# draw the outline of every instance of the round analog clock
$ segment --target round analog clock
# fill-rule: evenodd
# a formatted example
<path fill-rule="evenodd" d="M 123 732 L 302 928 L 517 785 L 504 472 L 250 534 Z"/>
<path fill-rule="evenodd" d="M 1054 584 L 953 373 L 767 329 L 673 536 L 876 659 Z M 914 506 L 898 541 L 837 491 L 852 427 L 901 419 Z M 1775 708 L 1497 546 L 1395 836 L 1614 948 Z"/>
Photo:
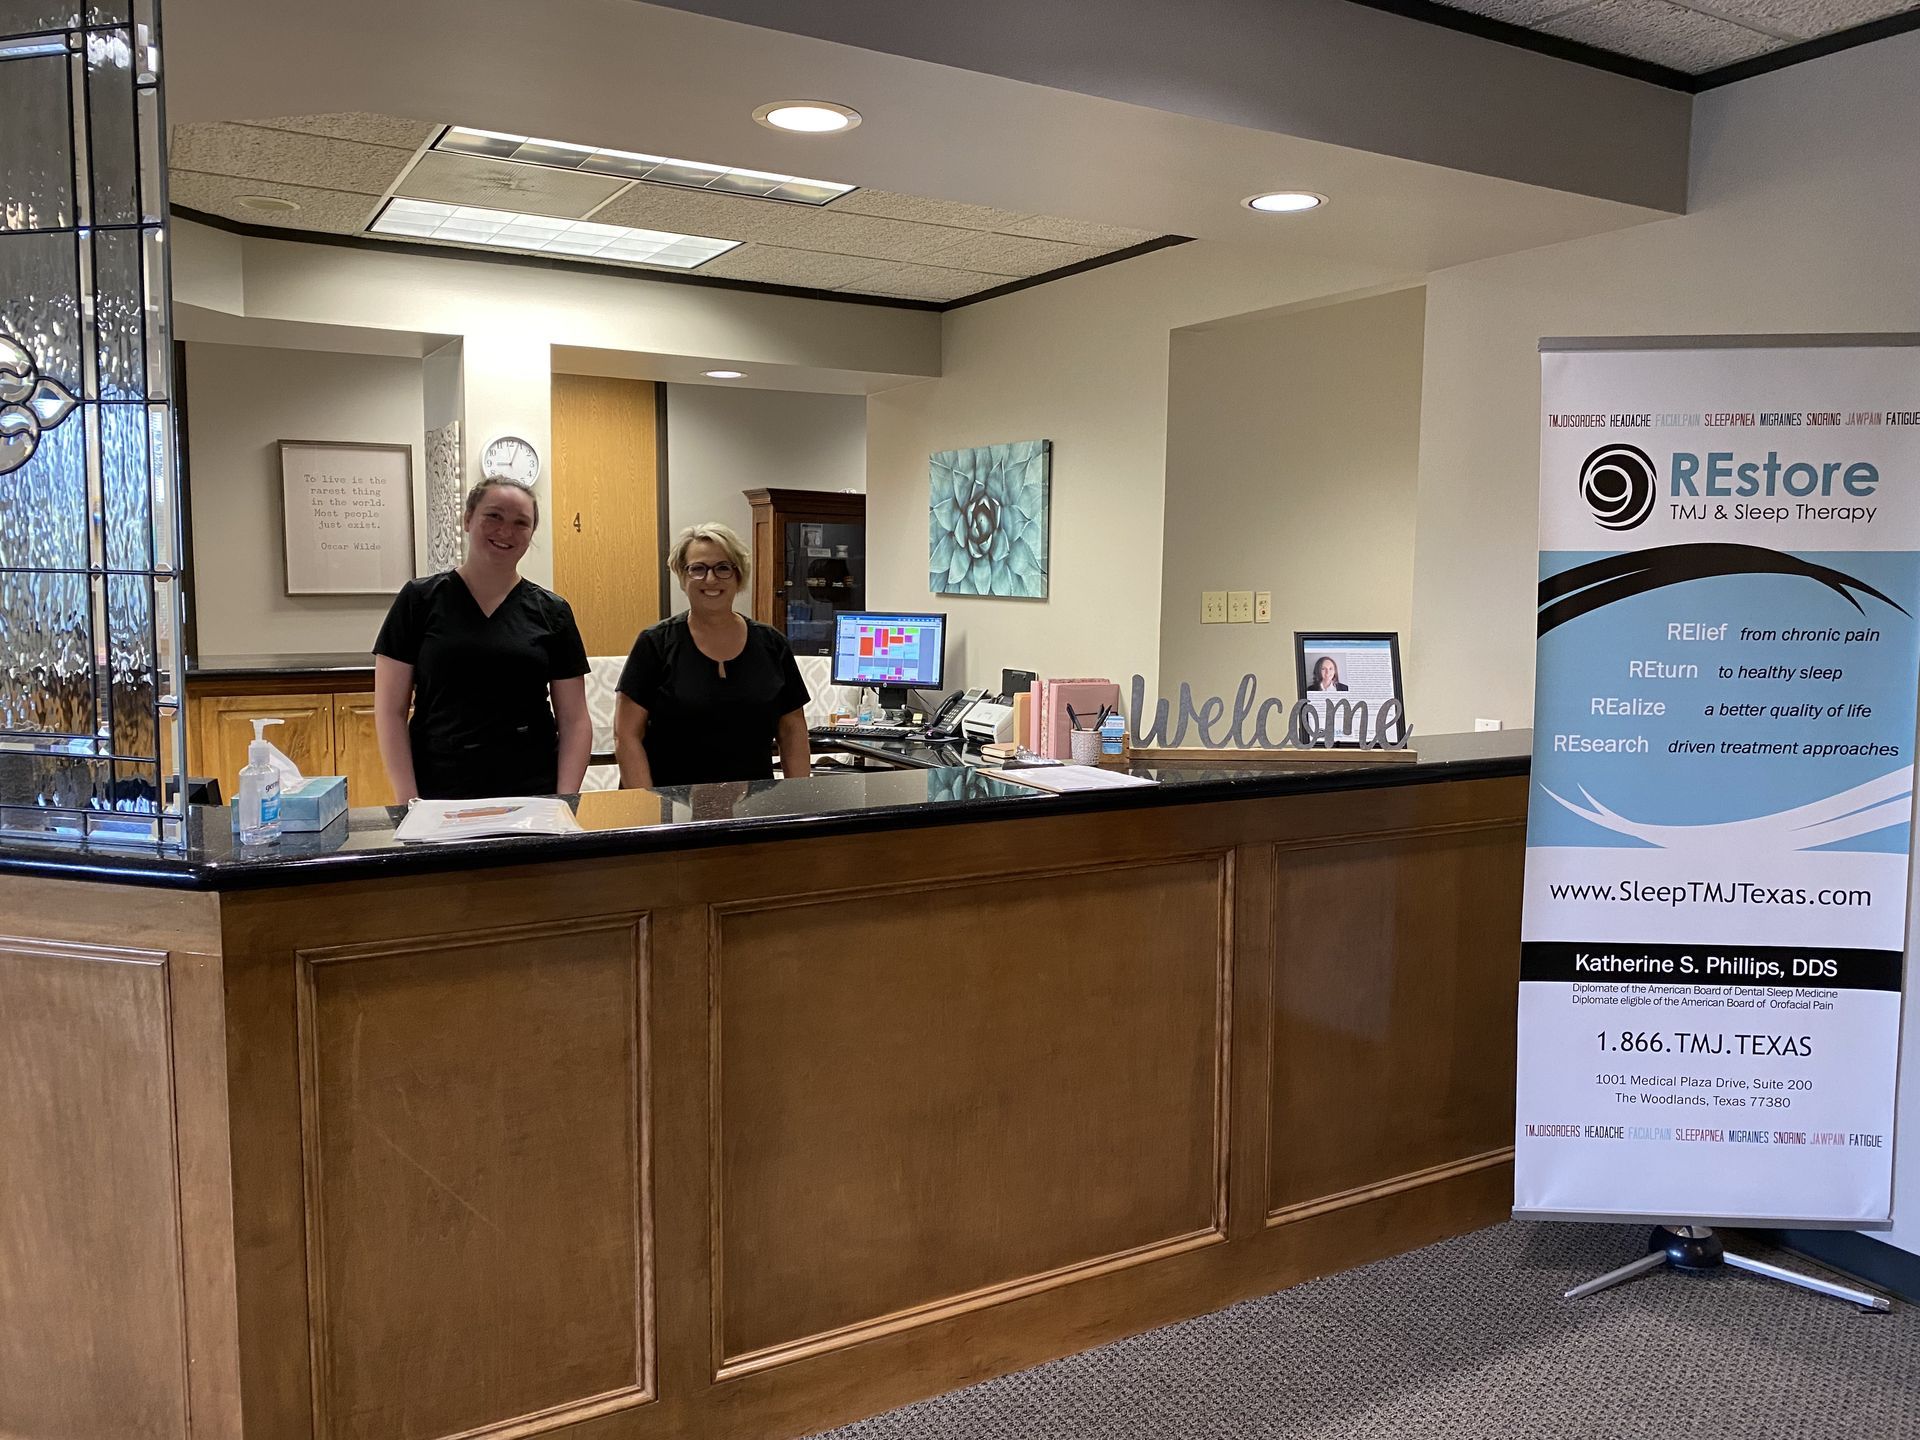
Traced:
<path fill-rule="evenodd" d="M 503 435 L 487 444 L 481 455 L 481 474 L 488 479 L 499 479 L 530 486 L 537 480 L 540 472 L 540 460 L 537 450 L 530 442 L 517 436 Z"/>

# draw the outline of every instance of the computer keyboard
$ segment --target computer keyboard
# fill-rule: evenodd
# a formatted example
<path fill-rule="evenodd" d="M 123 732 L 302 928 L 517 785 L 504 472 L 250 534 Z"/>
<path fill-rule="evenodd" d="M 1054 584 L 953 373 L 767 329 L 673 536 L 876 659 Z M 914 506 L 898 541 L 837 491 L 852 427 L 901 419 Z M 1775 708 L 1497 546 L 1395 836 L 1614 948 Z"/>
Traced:
<path fill-rule="evenodd" d="M 850 739 L 871 740 L 914 740 L 935 743 L 950 742 L 958 737 L 946 732 L 932 732 L 921 726 L 875 723 L 819 726 L 808 729 L 810 738 L 818 740 Z"/>

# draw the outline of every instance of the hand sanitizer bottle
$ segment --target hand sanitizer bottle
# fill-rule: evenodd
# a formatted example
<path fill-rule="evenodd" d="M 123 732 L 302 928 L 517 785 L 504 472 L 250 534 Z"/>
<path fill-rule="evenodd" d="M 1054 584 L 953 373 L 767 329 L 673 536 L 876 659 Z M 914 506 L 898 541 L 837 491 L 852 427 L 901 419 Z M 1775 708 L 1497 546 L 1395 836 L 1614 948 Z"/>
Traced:
<path fill-rule="evenodd" d="M 248 747 L 248 763 L 239 773 L 239 786 L 237 798 L 236 829 L 242 845 L 275 844 L 281 836 L 279 775 L 270 762 L 270 746 L 264 735 L 265 726 L 285 723 L 279 718 L 253 719 L 255 737 Z"/>

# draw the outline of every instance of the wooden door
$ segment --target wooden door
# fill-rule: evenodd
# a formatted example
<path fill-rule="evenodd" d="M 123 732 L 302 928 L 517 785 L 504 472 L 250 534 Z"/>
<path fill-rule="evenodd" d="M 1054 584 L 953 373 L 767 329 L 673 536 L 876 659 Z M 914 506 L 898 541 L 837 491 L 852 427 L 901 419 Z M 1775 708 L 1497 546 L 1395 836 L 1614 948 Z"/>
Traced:
<path fill-rule="evenodd" d="M 552 377 L 552 461 L 551 494 L 553 535 L 554 589 L 571 604 L 590 656 L 626 655 L 638 633 L 661 618 L 655 387 L 650 381 L 557 374 Z"/>
<path fill-rule="evenodd" d="M 335 694 L 333 701 L 335 763 L 348 784 L 348 803 L 350 807 L 392 805 L 396 800 L 387 777 L 379 748 L 375 722 L 374 699 L 372 692 Z"/>
<path fill-rule="evenodd" d="M 239 771 L 247 762 L 247 749 L 253 737 L 252 719 L 278 717 L 284 724 L 266 727 L 265 735 L 308 776 L 339 774 L 335 767 L 333 696 L 326 694 L 209 696 L 192 700 L 192 733 L 196 738 L 190 767 L 195 774 L 216 777 L 220 783 L 223 802 L 237 797 Z"/>

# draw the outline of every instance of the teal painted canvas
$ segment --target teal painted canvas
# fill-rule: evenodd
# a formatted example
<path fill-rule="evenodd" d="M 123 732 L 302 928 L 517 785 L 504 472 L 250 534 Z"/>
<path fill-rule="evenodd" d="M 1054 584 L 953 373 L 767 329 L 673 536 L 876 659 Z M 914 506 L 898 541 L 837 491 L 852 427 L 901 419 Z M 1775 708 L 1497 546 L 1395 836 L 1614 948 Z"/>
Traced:
<path fill-rule="evenodd" d="M 935 593 L 1045 599 L 1048 590 L 1051 441 L 1041 440 L 942 452 L 930 456 L 930 590 Z"/>

